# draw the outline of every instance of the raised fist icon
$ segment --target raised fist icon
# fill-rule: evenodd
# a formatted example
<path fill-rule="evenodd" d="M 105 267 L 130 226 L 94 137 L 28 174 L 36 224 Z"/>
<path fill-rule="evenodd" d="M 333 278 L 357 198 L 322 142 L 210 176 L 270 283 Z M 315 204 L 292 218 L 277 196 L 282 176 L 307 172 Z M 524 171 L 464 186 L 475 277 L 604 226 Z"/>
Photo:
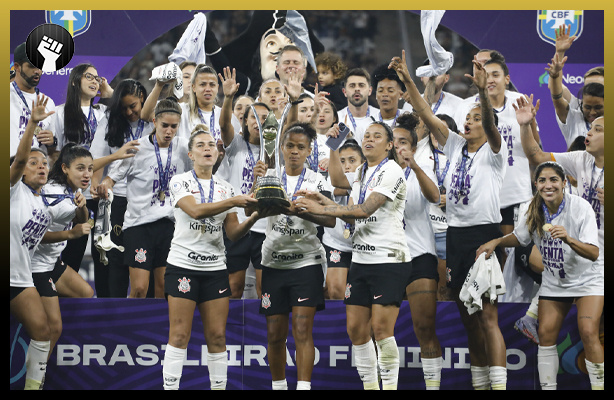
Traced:
<path fill-rule="evenodd" d="M 37 48 L 38 52 L 44 57 L 44 61 L 42 69 L 45 72 L 52 72 L 56 71 L 56 60 L 60 57 L 63 44 L 47 36 L 43 36 Z"/>

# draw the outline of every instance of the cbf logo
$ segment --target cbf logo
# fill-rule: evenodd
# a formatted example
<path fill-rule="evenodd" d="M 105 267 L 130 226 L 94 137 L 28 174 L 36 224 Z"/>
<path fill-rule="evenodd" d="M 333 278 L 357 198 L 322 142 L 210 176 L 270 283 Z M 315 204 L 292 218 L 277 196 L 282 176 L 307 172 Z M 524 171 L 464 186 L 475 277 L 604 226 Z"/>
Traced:
<path fill-rule="evenodd" d="M 91 10 L 52 10 L 50 11 L 45 11 L 45 18 L 47 23 L 51 23 L 59 25 L 65 28 L 70 33 L 73 38 L 86 32 L 89 28 L 91 24 Z"/>
<path fill-rule="evenodd" d="M 537 10 L 537 31 L 540 38 L 545 41 L 555 46 L 556 35 L 555 31 L 562 25 L 571 26 L 569 36 L 576 36 L 576 38 L 580 37 L 583 29 L 583 10 Z"/>

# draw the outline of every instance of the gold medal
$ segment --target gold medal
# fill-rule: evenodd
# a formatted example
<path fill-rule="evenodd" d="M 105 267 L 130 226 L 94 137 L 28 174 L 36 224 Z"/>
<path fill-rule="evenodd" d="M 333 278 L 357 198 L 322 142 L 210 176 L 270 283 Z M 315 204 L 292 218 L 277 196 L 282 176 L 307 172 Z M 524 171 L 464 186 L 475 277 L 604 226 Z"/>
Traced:
<path fill-rule="evenodd" d="M 34 131 L 34 136 L 37 137 L 38 135 L 42 130 L 43 129 L 39 126 L 36 126 L 35 130 Z"/>
<path fill-rule="evenodd" d="M 549 232 L 553 227 L 553 225 L 549 223 L 545 223 L 547 224 L 544 224 L 542 228 L 544 232 Z"/>
<path fill-rule="evenodd" d="M 351 235 L 350 229 L 345 229 L 343 233 L 343 236 L 345 239 L 349 239 Z"/>
<path fill-rule="evenodd" d="M 158 197 L 160 201 L 164 201 L 166 196 L 165 197 L 165 193 L 164 191 L 160 191 L 158 195 Z"/>
<path fill-rule="evenodd" d="M 93 218 L 89 218 L 91 219 L 88 219 L 87 223 L 92 227 L 90 228 L 94 228 L 95 224 L 95 220 Z"/>

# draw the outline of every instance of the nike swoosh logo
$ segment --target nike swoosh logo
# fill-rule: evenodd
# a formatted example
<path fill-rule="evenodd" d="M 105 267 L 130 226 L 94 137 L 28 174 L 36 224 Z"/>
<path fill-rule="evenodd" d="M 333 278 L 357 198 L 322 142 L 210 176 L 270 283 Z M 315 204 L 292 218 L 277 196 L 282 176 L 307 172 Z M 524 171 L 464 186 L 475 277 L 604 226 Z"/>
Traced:
<path fill-rule="evenodd" d="M 298 298 L 298 302 L 302 302 L 305 301 L 310 299 L 308 298 Z"/>
<path fill-rule="evenodd" d="M 223 289 L 218 290 L 219 294 L 221 294 L 228 290 L 228 288 L 224 288 L 226 289 L 221 290 Z"/>
<path fill-rule="evenodd" d="M 375 294 L 373 298 L 375 300 L 380 298 L 384 295 L 379 295 L 375 296 Z"/>

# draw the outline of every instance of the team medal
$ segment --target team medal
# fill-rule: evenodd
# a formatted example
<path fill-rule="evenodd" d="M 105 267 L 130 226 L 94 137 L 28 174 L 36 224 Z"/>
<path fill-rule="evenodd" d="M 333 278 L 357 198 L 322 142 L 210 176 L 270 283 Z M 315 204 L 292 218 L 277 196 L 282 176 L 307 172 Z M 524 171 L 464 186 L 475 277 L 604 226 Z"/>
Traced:
<path fill-rule="evenodd" d="M 164 201 L 165 199 L 165 193 L 164 191 L 160 191 L 158 195 L 158 197 L 160 201 Z"/>
<path fill-rule="evenodd" d="M 37 137 L 38 135 L 42 130 L 43 129 L 39 126 L 36 126 L 35 130 L 34 131 L 34 136 Z"/>
<path fill-rule="evenodd" d="M 547 224 L 544 224 L 542 228 L 544 232 L 549 232 L 553 227 L 553 225 L 549 223 L 545 223 Z"/>
<path fill-rule="evenodd" d="M 346 239 L 349 239 L 351 235 L 351 232 L 349 228 L 346 228 L 343 233 L 343 237 Z"/>

